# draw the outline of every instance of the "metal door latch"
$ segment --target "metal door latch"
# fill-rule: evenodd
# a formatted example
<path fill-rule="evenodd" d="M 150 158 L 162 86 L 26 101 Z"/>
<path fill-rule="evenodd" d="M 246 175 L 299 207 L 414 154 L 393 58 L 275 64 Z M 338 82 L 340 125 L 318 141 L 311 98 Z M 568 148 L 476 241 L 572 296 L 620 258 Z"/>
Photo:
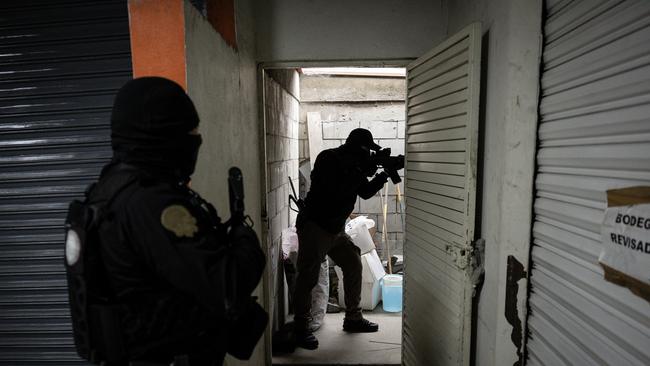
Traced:
<path fill-rule="evenodd" d="M 445 249 L 447 255 L 451 256 L 453 261 L 459 269 L 464 269 L 468 266 L 469 262 L 468 254 L 468 250 L 451 245 L 447 245 Z"/>
<path fill-rule="evenodd" d="M 445 250 L 447 255 L 451 256 L 454 262 L 459 269 L 466 269 L 469 265 L 470 275 L 473 284 L 477 283 L 480 276 L 484 270 L 483 266 L 484 262 L 484 251 L 485 243 L 484 239 L 476 239 L 471 245 L 469 249 L 457 247 L 452 245 L 446 245 Z"/>

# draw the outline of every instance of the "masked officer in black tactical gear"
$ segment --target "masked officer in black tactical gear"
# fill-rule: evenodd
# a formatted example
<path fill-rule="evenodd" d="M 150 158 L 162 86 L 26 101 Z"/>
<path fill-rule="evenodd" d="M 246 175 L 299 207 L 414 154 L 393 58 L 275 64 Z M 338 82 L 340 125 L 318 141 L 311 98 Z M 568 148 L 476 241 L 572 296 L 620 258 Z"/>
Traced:
<path fill-rule="evenodd" d="M 103 219 L 99 225 L 99 246 L 109 294 L 122 309 L 119 315 L 122 341 L 126 350 L 126 364 L 168 364 L 182 355 L 192 365 L 222 365 L 229 334 L 224 321 L 226 283 L 237 282 L 237 291 L 249 297 L 262 276 L 265 260 L 256 238 L 229 246 L 215 210 L 187 186 L 195 167 L 201 138 L 197 131 L 199 118 L 192 102 L 183 89 L 172 81 L 158 77 L 144 77 L 130 81 L 117 93 L 111 118 L 113 159 L 103 170 L 99 181 L 87 194 L 87 202 L 105 202 Z"/>
<path fill-rule="evenodd" d="M 374 142 L 370 131 L 361 128 L 351 131 L 344 145 L 337 148 L 321 151 L 316 160 L 311 175 L 311 186 L 306 198 L 304 207 L 299 213 L 296 224 L 299 241 L 299 248 L 295 289 L 295 327 L 296 345 L 308 349 L 317 349 L 318 341 L 309 329 L 312 288 L 316 285 L 322 260 L 328 255 L 342 268 L 344 276 L 345 300 L 346 313 L 342 330 L 350 332 L 376 332 L 379 326 L 363 318 L 361 313 L 360 302 L 362 267 L 360 256 L 360 250 L 345 233 L 344 228 L 346 220 L 352 212 L 358 196 L 364 199 L 372 198 L 387 182 L 388 174 L 383 171 L 376 175 L 377 165 L 371 160 L 371 151 L 377 151 L 382 148 Z M 373 180 L 367 180 L 374 175 Z"/>

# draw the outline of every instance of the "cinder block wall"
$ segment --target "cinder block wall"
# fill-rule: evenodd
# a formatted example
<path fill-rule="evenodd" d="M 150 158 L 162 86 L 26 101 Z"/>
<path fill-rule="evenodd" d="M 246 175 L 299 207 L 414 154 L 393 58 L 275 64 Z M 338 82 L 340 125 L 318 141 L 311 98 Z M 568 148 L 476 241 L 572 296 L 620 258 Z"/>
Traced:
<path fill-rule="evenodd" d="M 344 143 L 351 130 L 361 127 L 370 130 L 377 143 L 383 147 L 390 147 L 393 155 L 404 154 L 405 116 L 405 78 L 320 75 L 302 75 L 300 77 L 300 161 L 310 158 L 307 127 L 307 113 L 312 112 L 319 112 L 321 117 L 321 134 L 323 141 L 323 149 L 334 148 Z M 402 254 L 403 246 L 403 229 L 397 199 L 395 185 L 388 183 L 387 236 L 392 254 Z M 380 255 L 384 254 L 381 237 L 382 227 L 382 206 L 378 195 L 368 200 L 358 199 L 354 213 L 371 217 L 377 224 L 378 230 L 374 238 Z M 403 181 L 400 185 L 400 192 L 404 193 Z"/>
<path fill-rule="evenodd" d="M 298 160 L 299 156 L 298 137 L 299 129 L 298 125 L 299 105 L 299 79 L 296 70 L 268 70 L 265 75 L 266 158 L 267 162 L 267 212 L 270 225 L 268 236 L 270 247 L 271 292 L 273 304 L 278 304 L 277 297 L 283 296 L 282 285 L 279 281 L 278 271 L 280 267 L 281 234 L 284 229 L 295 224 L 296 213 L 289 209 L 288 198 L 291 191 L 289 176 L 293 182 L 294 186 L 298 189 Z M 272 309 L 277 325 L 279 313 L 284 309 Z"/>

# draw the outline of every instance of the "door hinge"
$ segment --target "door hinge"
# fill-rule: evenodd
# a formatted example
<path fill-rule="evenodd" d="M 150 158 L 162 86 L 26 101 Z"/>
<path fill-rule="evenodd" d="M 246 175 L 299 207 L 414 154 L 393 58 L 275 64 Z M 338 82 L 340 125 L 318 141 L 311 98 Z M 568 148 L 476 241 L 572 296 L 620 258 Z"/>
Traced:
<path fill-rule="evenodd" d="M 476 295 L 477 288 L 481 283 L 483 279 L 485 258 L 485 239 L 479 238 L 472 243 L 470 266 L 470 272 L 469 274 L 473 289 L 472 298 Z"/>

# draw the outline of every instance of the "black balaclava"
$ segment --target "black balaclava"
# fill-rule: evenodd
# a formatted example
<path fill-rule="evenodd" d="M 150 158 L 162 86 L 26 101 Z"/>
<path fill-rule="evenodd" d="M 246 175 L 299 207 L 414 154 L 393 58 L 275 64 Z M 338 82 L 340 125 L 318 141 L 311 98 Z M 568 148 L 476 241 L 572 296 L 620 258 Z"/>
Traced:
<path fill-rule="evenodd" d="M 117 93 L 113 107 L 111 119 L 111 133 L 114 161 L 132 164 L 186 182 L 194 171 L 201 141 L 201 136 L 188 133 L 198 126 L 199 118 L 193 103 L 182 87 L 170 80 L 160 77 L 142 77 L 127 82 Z"/>

